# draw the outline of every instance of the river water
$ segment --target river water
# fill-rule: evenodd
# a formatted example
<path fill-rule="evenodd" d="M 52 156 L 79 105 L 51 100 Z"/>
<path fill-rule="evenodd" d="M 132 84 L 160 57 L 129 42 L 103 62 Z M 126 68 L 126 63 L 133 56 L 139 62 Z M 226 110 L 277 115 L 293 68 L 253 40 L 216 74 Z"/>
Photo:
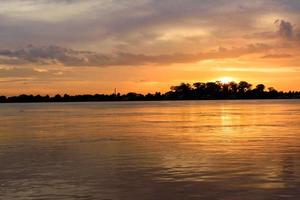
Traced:
<path fill-rule="evenodd" d="M 273 100 L 247 101 L 191 101 L 92 103 L 23 104 L 0 104 L 0 199 L 7 200 L 63 199 L 148 200 L 204 199 L 211 200 L 255 200 L 300 199 L 300 100 Z"/>

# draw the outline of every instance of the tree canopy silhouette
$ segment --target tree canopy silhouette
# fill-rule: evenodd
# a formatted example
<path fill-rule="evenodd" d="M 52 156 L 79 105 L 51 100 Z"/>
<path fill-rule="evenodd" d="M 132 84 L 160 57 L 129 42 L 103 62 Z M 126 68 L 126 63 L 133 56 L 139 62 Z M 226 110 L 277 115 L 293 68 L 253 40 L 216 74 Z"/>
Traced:
<path fill-rule="evenodd" d="M 24 94 L 17 96 L 8 97 L 4 96 L 0 96 L 0 103 L 16 103 L 39 102 L 79 102 L 102 101 L 146 101 L 169 100 L 191 100 L 234 99 L 283 99 L 300 98 L 300 91 L 294 91 L 287 92 L 277 91 L 274 87 L 269 87 L 266 91 L 266 86 L 263 84 L 259 84 L 253 87 L 253 85 L 245 81 L 242 81 L 238 83 L 234 82 L 227 83 L 223 83 L 219 81 L 214 82 L 197 82 L 192 84 L 188 83 L 182 83 L 176 86 L 171 86 L 170 91 L 163 94 L 157 91 L 155 94 L 140 94 L 132 92 L 125 94 L 115 93 L 111 94 L 79 95 L 71 95 L 65 94 L 62 96 L 59 94 L 51 97 L 48 95 L 44 96 L 38 95 L 26 95 Z"/>

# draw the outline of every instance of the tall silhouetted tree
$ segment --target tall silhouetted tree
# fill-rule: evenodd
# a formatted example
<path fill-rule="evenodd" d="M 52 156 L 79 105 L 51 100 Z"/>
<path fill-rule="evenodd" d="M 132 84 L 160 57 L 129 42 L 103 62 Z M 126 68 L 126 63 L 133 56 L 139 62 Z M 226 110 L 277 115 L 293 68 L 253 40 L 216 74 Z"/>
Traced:
<path fill-rule="evenodd" d="M 252 86 L 252 85 L 245 81 L 241 81 L 240 83 L 239 81 L 238 88 L 239 93 L 243 94 L 250 90 Z"/>
<path fill-rule="evenodd" d="M 191 98 L 192 94 L 192 88 L 190 84 L 188 83 L 182 83 L 178 86 L 172 86 L 171 89 L 175 94 L 178 98 L 183 99 L 187 99 Z"/>
<path fill-rule="evenodd" d="M 263 93 L 265 89 L 265 85 L 262 84 L 258 84 L 255 89 L 260 93 Z"/>
<path fill-rule="evenodd" d="M 206 91 L 210 98 L 211 97 L 215 97 L 215 99 L 218 95 L 219 93 L 220 95 L 221 87 L 218 83 L 213 82 L 209 82 L 207 83 L 206 84 Z"/>
<path fill-rule="evenodd" d="M 229 89 L 231 93 L 232 94 L 236 94 L 238 91 L 238 84 L 235 82 L 233 81 L 229 83 Z"/>
<path fill-rule="evenodd" d="M 193 84 L 193 85 L 195 89 L 195 96 L 197 99 L 203 97 L 205 95 L 206 85 L 206 84 L 201 82 L 197 82 Z"/>

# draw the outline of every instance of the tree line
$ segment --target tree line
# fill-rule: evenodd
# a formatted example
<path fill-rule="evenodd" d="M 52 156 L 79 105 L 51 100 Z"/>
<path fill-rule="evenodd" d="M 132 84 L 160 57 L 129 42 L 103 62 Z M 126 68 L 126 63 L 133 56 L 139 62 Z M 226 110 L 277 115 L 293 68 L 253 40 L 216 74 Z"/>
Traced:
<path fill-rule="evenodd" d="M 78 95 L 60 95 L 58 94 L 54 96 L 28 95 L 25 94 L 17 96 L 8 97 L 4 96 L 0 96 L 0 103 L 12 103 L 47 102 L 81 102 L 104 101 L 147 101 L 170 100 L 210 100 L 243 99 L 296 99 L 300 98 L 300 91 L 292 91 L 286 92 L 278 91 L 272 87 L 266 88 L 265 84 L 259 84 L 254 87 L 253 85 L 245 81 L 242 81 L 238 83 L 234 82 L 227 83 L 223 83 L 219 81 L 215 82 L 209 82 L 205 83 L 201 82 L 197 82 L 192 84 L 186 83 L 182 83 L 176 86 L 172 86 L 168 92 L 164 93 L 157 92 L 153 94 L 149 93 L 145 95 L 132 92 L 125 94 L 116 93 L 112 94 Z"/>

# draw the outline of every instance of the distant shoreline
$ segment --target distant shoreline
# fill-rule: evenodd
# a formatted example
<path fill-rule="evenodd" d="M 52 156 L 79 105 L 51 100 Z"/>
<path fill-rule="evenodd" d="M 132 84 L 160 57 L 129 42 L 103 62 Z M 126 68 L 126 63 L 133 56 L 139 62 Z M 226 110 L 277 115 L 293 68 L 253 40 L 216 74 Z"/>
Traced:
<path fill-rule="evenodd" d="M 98 94 L 90 95 L 92 94 L 78 95 L 70 95 L 66 94 L 62 96 L 58 94 L 54 96 L 44 95 L 46 96 L 36 95 L 27 95 L 25 94 L 17 96 L 8 97 L 0 95 L 0 103 L 40 103 L 63 102 L 111 102 L 146 101 L 173 101 L 196 100 L 252 100 L 285 99 L 300 99 L 300 91 L 292 91 L 286 92 L 278 91 L 272 87 L 266 88 L 264 84 L 259 84 L 253 89 L 251 84 L 245 81 L 242 81 L 238 83 L 233 82 L 225 83 L 218 81 L 215 82 L 206 82 L 208 83 L 197 82 L 193 84 L 183 83 L 177 86 L 172 86 L 170 92 L 163 93 L 157 92 L 153 94 L 149 93 L 145 95 L 132 92 L 125 94 L 121 94 L 116 92 L 112 94 Z"/>
<path fill-rule="evenodd" d="M 42 101 L 36 102 L 12 102 L 0 102 L 0 105 L 11 104 L 48 104 L 54 103 L 52 104 L 61 103 L 113 103 L 132 102 L 177 102 L 182 102 L 197 101 L 201 102 L 202 101 L 244 101 L 259 100 L 263 101 L 264 100 L 300 100 L 300 98 L 272 98 L 274 99 L 268 98 L 270 99 L 200 99 L 196 100 L 190 99 L 192 100 L 185 99 L 187 100 L 120 100 L 112 101 L 114 100 L 108 101 L 110 100 L 104 101 L 46 101 L 40 102 Z"/>

